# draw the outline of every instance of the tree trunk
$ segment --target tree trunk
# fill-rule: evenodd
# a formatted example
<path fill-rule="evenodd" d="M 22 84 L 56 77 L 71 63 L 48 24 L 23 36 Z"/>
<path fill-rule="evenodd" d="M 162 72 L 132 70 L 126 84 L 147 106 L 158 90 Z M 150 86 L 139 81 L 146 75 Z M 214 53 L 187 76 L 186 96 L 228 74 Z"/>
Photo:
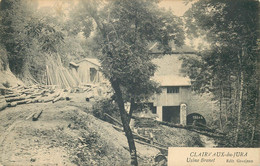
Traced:
<path fill-rule="evenodd" d="M 222 92 L 223 94 L 222 89 L 222 80 L 221 82 L 221 86 L 220 84 L 221 88 L 220 94 L 221 92 L 220 96 L 219 103 L 220 106 L 219 107 L 219 113 L 220 127 L 221 131 L 223 131 L 223 127 L 222 116 L 222 98 L 223 98 L 222 94 L 223 96 Z"/>
<path fill-rule="evenodd" d="M 223 106 L 223 97 L 225 100 L 224 99 L 225 103 L 225 108 L 221 110 L 224 110 L 225 116 L 225 124 L 228 120 L 228 112 L 227 114 L 228 106 L 227 108 L 228 105 L 227 100 L 227 96 L 224 95 L 223 84 L 222 82 L 221 87 L 221 92 L 222 104 Z"/>
<path fill-rule="evenodd" d="M 231 105 L 233 101 L 234 102 L 235 100 L 234 101 L 232 97 L 233 95 L 232 95 L 232 83 L 231 83 L 231 80 L 229 79 L 229 98 L 230 100 L 229 100 L 229 105 Z M 229 116 L 232 116 L 233 115 L 233 108 L 231 107 L 229 109 L 230 110 Z M 229 77 L 230 78 L 230 77 Z"/>
<path fill-rule="evenodd" d="M 237 126 L 235 138 L 235 142 L 236 146 L 238 144 L 239 134 L 241 123 L 241 117 L 242 107 L 243 95 L 244 79 L 244 75 L 242 67 L 242 60 L 244 52 L 244 50 L 242 47 L 242 53 L 240 57 L 239 55 L 240 71 L 240 81 L 239 94 L 238 109 L 237 122 Z"/>
<path fill-rule="evenodd" d="M 222 116 L 222 107 L 221 109 L 222 105 L 221 107 L 222 103 L 221 105 L 222 102 L 220 98 L 220 108 L 219 112 L 220 110 L 219 114 L 220 126 L 220 130 L 223 131 L 223 127 Z"/>
<path fill-rule="evenodd" d="M 131 165 L 137 166 L 138 164 L 137 160 L 137 156 L 135 144 L 133 137 L 133 135 L 129 125 L 128 120 L 129 119 L 125 110 L 124 105 L 123 99 L 122 97 L 122 93 L 118 82 L 116 81 L 110 80 L 111 84 L 115 92 L 117 99 L 117 103 L 119 107 L 121 119 L 123 124 L 124 131 L 127 138 L 130 152 L 131 158 Z"/>
<path fill-rule="evenodd" d="M 129 125 L 132 117 L 133 110 L 134 111 L 136 108 L 136 106 L 134 98 L 131 98 L 130 106 L 130 110 L 128 116 L 128 123 Z"/>
<path fill-rule="evenodd" d="M 255 117 L 254 122 L 252 128 L 252 132 L 250 140 L 250 144 L 253 148 L 254 143 L 255 131 L 259 121 L 259 113 L 258 111 L 260 107 L 259 99 L 260 93 L 260 92 L 259 90 L 257 97 L 255 99 L 255 106 L 254 113 Z M 259 89 L 259 79 L 257 82 L 256 89 Z"/>

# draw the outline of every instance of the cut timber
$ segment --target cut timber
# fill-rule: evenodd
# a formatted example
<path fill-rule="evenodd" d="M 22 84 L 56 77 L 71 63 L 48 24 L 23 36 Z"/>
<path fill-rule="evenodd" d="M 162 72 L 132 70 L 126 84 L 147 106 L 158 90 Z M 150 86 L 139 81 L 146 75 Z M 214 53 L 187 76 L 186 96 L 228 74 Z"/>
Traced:
<path fill-rule="evenodd" d="M 86 101 L 89 102 L 90 100 L 91 99 L 95 97 L 93 96 L 89 96 L 91 97 L 86 97 Z"/>
<path fill-rule="evenodd" d="M 26 104 L 32 101 L 30 100 L 32 99 L 26 99 L 24 100 L 15 102 L 18 104 L 16 105 L 25 104 Z"/>
<path fill-rule="evenodd" d="M 17 106 L 17 102 L 10 102 L 12 103 L 8 103 L 8 107 L 13 107 Z"/>
<path fill-rule="evenodd" d="M 52 101 L 61 94 L 59 93 L 61 92 L 53 92 L 53 93 L 46 98 L 45 98 L 43 102 L 48 102 Z"/>
<path fill-rule="evenodd" d="M 181 128 L 191 131 L 196 132 L 203 135 L 215 138 L 221 138 L 225 137 L 225 134 L 220 132 L 218 132 L 214 130 L 207 128 L 200 127 L 196 126 L 190 126 L 192 125 L 187 126 L 177 125 L 172 123 L 161 121 L 160 122 L 158 121 L 159 124 L 164 125 L 170 127 Z"/>
<path fill-rule="evenodd" d="M 7 107 L 7 103 L 6 102 L 5 97 L 0 95 L 0 111 L 6 108 Z"/>
<path fill-rule="evenodd" d="M 150 139 L 145 137 L 133 132 L 134 139 L 137 139 L 141 141 L 145 142 L 149 144 L 151 143 L 151 140 Z M 156 144 L 158 146 L 167 148 L 168 147 L 157 142 L 153 141 L 153 143 L 156 147 Z M 111 125 L 117 130 L 123 132 L 123 128 L 122 127 L 118 127 L 114 125 Z"/>
<path fill-rule="evenodd" d="M 56 96 L 55 100 L 54 98 L 52 102 L 54 103 L 60 100 L 64 100 L 64 93 L 62 91 L 57 98 Z"/>
<path fill-rule="evenodd" d="M 67 100 L 68 101 L 72 99 L 72 98 L 68 96 L 64 98 Z"/>
<path fill-rule="evenodd" d="M 19 96 L 20 97 L 14 97 L 8 98 L 7 97 L 6 102 L 11 102 L 16 101 L 25 100 L 27 98 L 23 97 Z"/>
<path fill-rule="evenodd" d="M 33 113 L 29 115 L 26 119 L 27 120 L 31 118 L 32 118 L 32 116 L 36 113 Z"/>
<path fill-rule="evenodd" d="M 37 121 L 42 113 L 44 111 L 42 110 L 39 111 L 32 116 L 32 121 Z"/>
<path fill-rule="evenodd" d="M 123 126 L 121 122 L 120 122 L 116 119 L 106 113 L 104 115 L 114 122 L 120 125 L 121 126 Z"/>
<path fill-rule="evenodd" d="M 14 91 L 12 89 L 3 87 L 0 87 L 0 89 L 10 91 Z"/>
<path fill-rule="evenodd" d="M 32 103 L 39 102 L 39 101 L 41 98 L 41 96 L 38 96 L 31 101 Z"/>
<path fill-rule="evenodd" d="M 155 145 L 150 144 L 143 141 L 137 140 L 135 140 L 135 142 L 149 146 L 156 148 L 160 150 L 163 150 L 168 151 L 168 149 L 166 148 Z"/>
<path fill-rule="evenodd" d="M 9 94 L 11 95 L 6 95 L 3 97 L 8 98 L 20 96 L 20 94 Z"/>
<path fill-rule="evenodd" d="M 16 89 L 22 86 L 18 84 L 17 86 L 12 87 L 12 89 Z"/>
<path fill-rule="evenodd" d="M 1 95 L 0 96 L 0 102 L 2 102 L 2 100 L 5 100 L 5 97 Z"/>
<path fill-rule="evenodd" d="M 138 134 L 133 132 L 134 139 L 137 139 L 145 141 L 149 143 L 150 141 L 150 139 L 142 136 Z M 119 131 L 123 132 L 124 131 L 122 127 L 118 127 L 114 125 L 113 126 L 114 128 Z"/>
<path fill-rule="evenodd" d="M 45 103 L 53 101 L 53 99 L 51 98 L 46 98 L 48 99 L 44 99 L 43 102 Z"/>
<path fill-rule="evenodd" d="M 13 89 L 20 90 L 26 88 L 25 86 L 20 86 L 16 88 Z"/>
<path fill-rule="evenodd" d="M 123 128 L 121 127 L 117 127 L 119 126 L 111 125 L 118 131 L 123 132 Z"/>
<path fill-rule="evenodd" d="M 19 91 L 19 93 L 25 94 L 28 93 L 32 93 L 33 90 L 31 89 L 27 89 Z"/>

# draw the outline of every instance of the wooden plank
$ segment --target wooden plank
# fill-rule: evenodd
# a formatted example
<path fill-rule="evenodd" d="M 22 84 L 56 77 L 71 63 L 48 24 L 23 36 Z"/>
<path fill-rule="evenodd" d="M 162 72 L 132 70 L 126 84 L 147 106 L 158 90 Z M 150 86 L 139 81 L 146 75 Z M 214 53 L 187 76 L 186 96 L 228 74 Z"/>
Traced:
<path fill-rule="evenodd" d="M 32 116 L 36 113 L 33 113 L 29 115 L 26 119 L 27 120 L 31 118 L 32 118 Z"/>
<path fill-rule="evenodd" d="M 195 132 L 197 132 L 197 133 L 211 137 L 219 138 L 223 138 L 225 136 L 224 133 L 218 132 L 208 128 L 204 128 L 196 126 L 186 126 L 178 125 L 167 122 L 162 121 L 160 122 L 158 121 L 159 124 L 164 125 L 170 127 L 180 128 Z"/>
<path fill-rule="evenodd" d="M 30 99 L 24 99 L 26 100 L 17 101 L 17 105 L 24 104 L 26 104 L 30 102 L 32 100 Z"/>
<path fill-rule="evenodd" d="M 7 98 L 6 101 L 7 102 L 11 102 L 16 101 L 25 100 L 27 98 L 23 97 L 20 96 L 18 97 Z"/>
<path fill-rule="evenodd" d="M 5 100 L 1 100 L 0 105 L 0 111 L 6 108 L 7 106 L 7 102 L 6 104 Z"/>
<path fill-rule="evenodd" d="M 41 101 L 42 96 L 37 96 L 36 98 L 32 99 L 32 101 L 30 102 L 34 103 L 39 102 L 40 99 Z"/>
<path fill-rule="evenodd" d="M 60 92 L 60 95 L 54 99 L 53 100 L 52 102 L 54 103 L 60 100 L 64 100 L 65 98 L 64 97 L 64 93 L 62 92 Z"/>
<path fill-rule="evenodd" d="M 12 103 L 8 103 L 8 107 L 13 107 L 17 106 L 17 102 L 10 102 Z"/>
<path fill-rule="evenodd" d="M 0 111 L 6 108 L 7 107 L 7 103 L 5 102 L 1 102 L 0 105 Z"/>
<path fill-rule="evenodd" d="M 10 91 L 14 91 L 12 89 L 3 87 L 0 87 L 0 89 Z"/>
<path fill-rule="evenodd" d="M 20 94 L 12 94 L 8 95 L 5 95 L 4 98 L 7 98 L 20 96 Z"/>
<path fill-rule="evenodd" d="M 147 143 L 143 141 L 139 140 L 135 140 L 135 142 L 145 145 L 156 148 L 162 150 L 168 151 L 168 149 L 166 148 L 155 145 Z"/>
<path fill-rule="evenodd" d="M 134 137 L 134 138 L 144 140 L 148 142 L 150 142 L 150 139 L 142 136 L 136 133 L 132 132 L 132 133 Z M 124 132 L 123 128 L 121 127 L 117 127 L 119 126 L 112 125 L 115 129 L 119 131 Z"/>
<path fill-rule="evenodd" d="M 32 121 L 37 121 L 41 115 L 43 111 L 44 110 L 41 110 L 37 112 L 32 116 Z"/>
<path fill-rule="evenodd" d="M 123 126 L 121 122 L 120 122 L 116 119 L 106 113 L 103 114 L 107 117 L 121 126 Z"/>
<path fill-rule="evenodd" d="M 134 132 L 132 132 L 132 133 L 134 137 L 134 139 L 137 139 L 147 143 L 150 143 L 151 141 L 149 138 L 142 136 Z M 156 147 L 156 145 L 161 147 L 165 147 L 166 149 L 167 146 L 162 144 L 155 141 L 153 141 L 153 143 Z M 123 128 L 122 127 L 118 127 L 114 125 L 112 125 L 115 129 L 119 131 L 124 132 Z"/>

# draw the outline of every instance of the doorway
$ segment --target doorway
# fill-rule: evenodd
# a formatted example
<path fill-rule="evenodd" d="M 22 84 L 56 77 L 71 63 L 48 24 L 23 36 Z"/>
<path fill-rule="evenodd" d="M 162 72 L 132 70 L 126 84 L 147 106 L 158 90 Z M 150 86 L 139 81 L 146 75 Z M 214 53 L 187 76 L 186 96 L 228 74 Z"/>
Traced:
<path fill-rule="evenodd" d="M 94 68 L 90 68 L 90 82 L 97 82 L 98 81 L 97 78 L 97 70 Z"/>
<path fill-rule="evenodd" d="M 163 106 L 163 121 L 164 121 L 172 123 L 179 124 L 180 122 L 180 106 Z"/>

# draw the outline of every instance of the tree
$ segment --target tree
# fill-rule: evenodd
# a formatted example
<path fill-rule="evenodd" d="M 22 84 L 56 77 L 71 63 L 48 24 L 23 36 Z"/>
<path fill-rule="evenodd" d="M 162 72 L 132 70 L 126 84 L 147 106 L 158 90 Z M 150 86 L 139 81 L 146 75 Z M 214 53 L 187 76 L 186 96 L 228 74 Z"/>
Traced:
<path fill-rule="evenodd" d="M 159 49 L 166 51 L 171 49 L 169 46 L 169 41 L 174 40 L 175 44 L 179 46 L 183 44 L 184 37 L 181 20 L 177 17 L 173 16 L 171 11 L 165 12 L 157 6 L 158 1 L 132 0 L 133 1 L 123 0 L 115 0 L 97 4 L 95 1 L 81 2 L 84 17 L 80 20 L 83 25 L 88 25 L 90 30 L 94 29 L 94 35 L 93 39 L 98 43 L 101 54 L 98 57 L 102 65 L 102 71 L 104 75 L 110 82 L 116 96 L 116 101 L 118 105 L 123 126 L 128 142 L 131 158 L 131 165 L 137 165 L 137 158 L 135 144 L 133 138 L 132 132 L 129 126 L 130 116 L 125 110 L 124 103 L 131 100 L 131 106 L 130 110 L 133 111 L 136 102 L 143 99 L 147 98 L 156 91 L 157 84 L 150 80 L 156 70 L 156 66 L 151 62 L 152 56 L 148 54 L 148 45 L 151 43 L 157 42 L 159 46 Z M 91 34 L 87 31 L 83 33 L 87 38 Z"/>
<path fill-rule="evenodd" d="M 29 21 L 30 17 L 25 17 L 32 14 L 32 11 L 29 10 L 27 4 L 22 2 L 18 0 L 5 0 L 1 1 L 1 17 L 2 15 L 1 23 L 2 29 L 1 38 L 1 42 L 5 47 L 8 53 L 8 56 L 11 69 L 13 72 L 18 73 L 18 71 L 22 71 L 22 70 L 24 66 L 19 64 L 23 64 L 25 60 L 25 56 L 21 56 L 26 52 L 26 46 L 24 31 L 24 27 Z"/>
<path fill-rule="evenodd" d="M 36 1 L 9 0 L 4 0 L 0 2 L 1 22 L 0 30 L 1 42 L 4 46 L 7 52 L 9 62 L 11 71 L 15 74 L 19 76 L 25 82 L 29 83 L 34 79 L 31 74 L 33 73 L 33 68 L 38 68 L 34 70 L 37 72 L 41 71 L 45 63 L 44 59 L 46 55 L 58 51 L 57 47 L 63 40 L 64 35 L 59 27 L 50 21 L 52 17 L 48 17 L 45 15 L 41 15 L 36 11 L 37 5 Z M 39 74 L 41 77 L 42 73 Z"/>
<path fill-rule="evenodd" d="M 219 103 L 219 119 L 220 129 L 224 130 L 227 129 L 230 138 L 235 137 L 235 140 L 230 142 L 231 146 L 253 146 L 253 142 L 249 144 L 250 140 L 259 141 L 255 129 L 258 128 L 255 122 L 258 120 L 259 112 L 256 111 L 258 99 L 258 82 L 259 78 L 257 75 L 257 25 L 258 2 L 245 0 L 233 1 L 220 1 L 209 0 L 205 1 L 199 1 L 193 4 L 191 8 L 185 13 L 187 24 L 187 31 L 190 37 L 194 37 L 203 36 L 203 39 L 208 41 L 210 48 L 205 51 L 200 52 L 196 58 L 192 58 L 188 57 L 184 58 L 184 69 L 193 81 L 194 89 L 200 92 L 209 92 L 214 94 L 215 98 Z M 230 125 L 230 121 L 235 126 L 234 128 Z M 191 66 L 195 71 L 189 71 Z"/>

